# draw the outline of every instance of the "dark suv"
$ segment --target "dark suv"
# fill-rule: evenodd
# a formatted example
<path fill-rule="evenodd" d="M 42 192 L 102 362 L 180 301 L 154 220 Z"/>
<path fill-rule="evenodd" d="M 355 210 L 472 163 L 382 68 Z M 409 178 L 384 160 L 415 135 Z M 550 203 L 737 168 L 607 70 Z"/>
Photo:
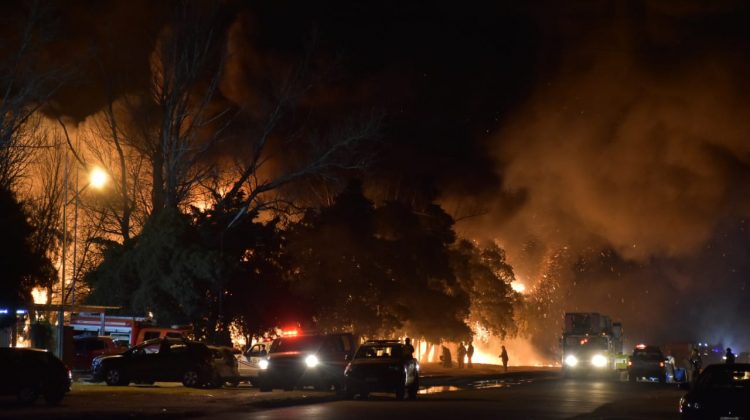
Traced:
<path fill-rule="evenodd" d="M 330 390 L 333 386 L 338 390 L 342 389 L 344 378 L 344 370 L 348 360 L 352 357 L 355 347 L 354 335 L 347 333 L 332 334 L 287 336 L 275 339 L 271 345 L 267 362 L 262 364 L 258 379 L 260 391 L 266 392 L 278 388 L 290 390 L 307 386 L 312 386 L 318 390 Z"/>
<path fill-rule="evenodd" d="M 397 400 L 401 400 L 406 395 L 410 399 L 416 399 L 419 388 L 419 365 L 411 352 L 407 350 L 405 345 L 396 340 L 371 340 L 361 345 L 345 371 L 345 389 L 344 394 L 347 399 L 359 394 L 361 398 L 366 398 L 369 392 L 394 392 Z"/>
<path fill-rule="evenodd" d="M 118 355 L 102 356 L 95 358 L 92 364 L 92 369 L 94 381 L 104 381 L 109 385 L 127 385 L 131 382 L 151 384 L 156 381 L 178 381 L 189 387 L 196 387 L 206 384 L 211 380 L 213 372 L 213 359 L 211 351 L 205 344 L 197 342 L 174 338 L 161 338 L 146 341 Z"/>
<path fill-rule="evenodd" d="M 628 363 L 628 376 L 630 382 L 635 382 L 642 377 L 648 380 L 652 378 L 657 378 L 660 383 L 665 383 L 667 379 L 666 359 L 659 347 L 655 346 L 637 345 L 632 354 Z"/>
<path fill-rule="evenodd" d="M 16 395 L 21 403 L 32 404 L 41 394 L 48 404 L 57 404 L 70 389 L 72 376 L 70 371 L 60 359 L 45 350 L 26 348 L 0 348 L 0 367 L 3 373 L 0 377 L 0 395 Z"/>

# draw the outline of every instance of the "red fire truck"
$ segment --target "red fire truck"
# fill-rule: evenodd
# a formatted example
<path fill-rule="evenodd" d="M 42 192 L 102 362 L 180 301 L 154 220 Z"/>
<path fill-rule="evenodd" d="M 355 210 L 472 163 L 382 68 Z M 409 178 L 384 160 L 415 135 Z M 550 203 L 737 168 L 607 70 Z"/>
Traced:
<path fill-rule="evenodd" d="M 142 317 L 112 316 L 101 313 L 83 312 L 72 314 L 70 325 L 73 329 L 75 334 L 92 334 L 109 336 L 118 343 L 123 343 L 132 346 L 153 338 L 170 337 L 183 337 L 192 330 L 188 327 L 178 326 L 165 327 L 157 326 L 152 318 Z"/>

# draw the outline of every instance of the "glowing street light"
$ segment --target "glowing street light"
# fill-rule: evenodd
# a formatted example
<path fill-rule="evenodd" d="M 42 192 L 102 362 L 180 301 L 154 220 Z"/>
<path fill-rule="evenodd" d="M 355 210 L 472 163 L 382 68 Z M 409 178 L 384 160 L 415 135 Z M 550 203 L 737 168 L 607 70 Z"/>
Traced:
<path fill-rule="evenodd" d="M 104 187 L 109 180 L 109 176 L 106 171 L 98 167 L 94 167 L 91 171 L 89 175 L 89 184 L 96 189 L 100 189 Z"/>

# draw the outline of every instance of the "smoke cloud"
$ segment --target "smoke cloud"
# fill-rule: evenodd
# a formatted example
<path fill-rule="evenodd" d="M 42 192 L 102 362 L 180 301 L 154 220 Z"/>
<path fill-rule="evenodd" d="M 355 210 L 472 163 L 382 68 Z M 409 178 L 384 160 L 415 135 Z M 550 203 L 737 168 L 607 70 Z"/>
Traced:
<path fill-rule="evenodd" d="M 604 6 L 594 12 L 596 25 L 579 24 L 580 12 L 553 14 L 559 22 L 549 22 L 551 36 L 559 36 L 559 66 L 545 70 L 525 103 L 510 114 L 488 145 L 497 160 L 497 173 L 504 185 L 487 201 L 488 214 L 459 224 L 468 235 L 496 238 L 508 251 L 509 260 L 523 282 L 537 286 L 539 319 L 555 333 L 538 344 L 544 349 L 554 345 L 563 311 L 600 311 L 624 322 L 627 346 L 640 342 L 664 343 L 673 340 L 706 340 L 749 347 L 748 328 L 737 322 L 737 314 L 747 309 L 748 239 L 744 221 L 750 214 L 750 128 L 746 57 L 737 48 L 750 40 L 731 16 L 742 11 L 735 3 L 725 2 L 710 7 L 676 7 L 658 3 L 637 10 Z"/>
<path fill-rule="evenodd" d="M 544 86 L 503 133 L 497 151 L 499 159 L 505 163 L 505 187 L 514 191 L 522 191 L 527 199 L 522 209 L 508 223 L 542 237 L 564 240 L 583 237 L 612 247 L 625 257 L 641 260 L 653 256 L 681 256 L 695 252 L 708 239 L 721 218 L 730 215 L 746 215 L 748 210 L 747 182 L 750 159 L 748 103 L 734 92 L 732 76 L 721 67 L 708 65 L 693 69 L 688 74 L 671 78 L 649 75 L 625 54 L 592 64 L 589 69 L 572 68 L 564 70 L 559 79 Z"/>

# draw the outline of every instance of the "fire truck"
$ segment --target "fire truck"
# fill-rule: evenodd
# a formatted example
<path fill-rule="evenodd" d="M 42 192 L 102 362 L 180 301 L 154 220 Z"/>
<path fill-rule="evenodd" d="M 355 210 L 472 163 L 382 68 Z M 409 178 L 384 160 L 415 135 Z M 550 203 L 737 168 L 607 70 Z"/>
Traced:
<path fill-rule="evenodd" d="M 109 336 L 118 343 L 126 344 L 130 347 L 152 338 L 173 337 L 178 338 L 183 337 L 190 332 L 190 328 L 179 326 L 164 327 L 156 325 L 152 318 L 144 317 L 113 316 L 102 313 L 91 313 L 83 312 L 72 315 L 70 325 L 73 329 L 75 334 L 92 334 Z"/>
<path fill-rule="evenodd" d="M 565 376 L 572 376 L 580 374 L 608 374 L 627 369 L 627 356 L 623 354 L 623 332 L 621 323 L 611 321 L 611 317 L 594 312 L 565 313 L 565 325 L 561 339 L 563 372 Z"/>

